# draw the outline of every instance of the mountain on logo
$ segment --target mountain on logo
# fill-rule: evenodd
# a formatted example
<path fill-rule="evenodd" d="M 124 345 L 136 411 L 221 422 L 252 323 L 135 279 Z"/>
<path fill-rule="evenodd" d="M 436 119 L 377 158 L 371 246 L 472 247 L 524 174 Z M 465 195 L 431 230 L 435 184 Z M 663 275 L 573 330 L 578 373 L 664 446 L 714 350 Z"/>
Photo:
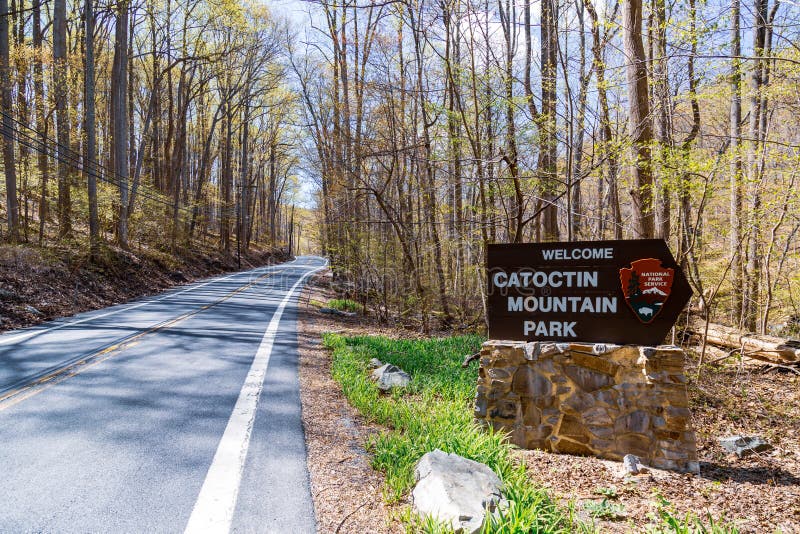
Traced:
<path fill-rule="evenodd" d="M 653 294 L 661 296 L 666 296 L 669 294 L 662 291 L 656 287 L 652 287 L 652 288 L 642 291 L 643 294 Z"/>
<path fill-rule="evenodd" d="M 638 319 L 645 324 L 649 324 L 658 316 L 669 296 L 674 278 L 674 269 L 662 266 L 661 259 L 648 258 L 633 261 L 630 268 L 619 269 L 621 286 L 625 300 Z"/>

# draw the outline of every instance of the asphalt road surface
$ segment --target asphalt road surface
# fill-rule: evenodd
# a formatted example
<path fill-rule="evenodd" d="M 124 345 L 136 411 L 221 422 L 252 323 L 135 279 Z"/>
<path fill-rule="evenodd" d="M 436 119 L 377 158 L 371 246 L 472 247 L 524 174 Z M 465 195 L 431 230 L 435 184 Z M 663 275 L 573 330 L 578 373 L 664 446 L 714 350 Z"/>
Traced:
<path fill-rule="evenodd" d="M 324 266 L 323 258 L 302 256 L 293 262 L 209 279 L 155 296 L 0 336 L 0 532 L 147 532 L 246 532 L 309 533 L 316 529 L 309 486 L 297 374 L 296 303 L 306 275 Z"/>

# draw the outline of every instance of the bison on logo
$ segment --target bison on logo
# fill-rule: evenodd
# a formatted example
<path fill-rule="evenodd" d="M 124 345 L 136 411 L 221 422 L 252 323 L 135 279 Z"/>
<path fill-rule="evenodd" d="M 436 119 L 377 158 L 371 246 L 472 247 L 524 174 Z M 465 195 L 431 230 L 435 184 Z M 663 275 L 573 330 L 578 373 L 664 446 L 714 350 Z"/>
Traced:
<path fill-rule="evenodd" d="M 674 269 L 662 266 L 661 260 L 650 258 L 637 260 L 632 262 L 630 268 L 620 268 L 620 278 L 622 290 L 627 303 L 639 320 L 645 324 L 651 323 L 660 312 L 670 293 L 674 277 Z"/>

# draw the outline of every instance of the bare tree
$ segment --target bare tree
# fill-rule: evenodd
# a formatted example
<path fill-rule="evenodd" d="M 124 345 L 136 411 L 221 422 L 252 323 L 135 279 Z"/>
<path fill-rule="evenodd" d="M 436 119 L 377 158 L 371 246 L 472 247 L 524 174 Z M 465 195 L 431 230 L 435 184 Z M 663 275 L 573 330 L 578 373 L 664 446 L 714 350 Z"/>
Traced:
<path fill-rule="evenodd" d="M 7 0 L 0 0 L 0 89 L 2 102 L 3 152 L 6 192 L 6 204 L 8 228 L 8 240 L 13 243 L 19 241 L 19 211 L 13 134 L 15 127 L 13 123 L 12 96 L 11 82 L 9 72 L 9 43 L 8 4 Z"/>
<path fill-rule="evenodd" d="M 556 200 L 557 190 L 557 71 L 558 49 L 558 0 L 541 0 L 541 59 L 542 95 L 540 111 L 540 117 L 538 172 L 542 190 L 541 197 L 544 204 L 542 218 L 542 238 L 547 241 L 557 240 L 559 237 Z"/>
<path fill-rule="evenodd" d="M 654 234 L 653 190 L 652 162 L 650 145 L 653 138 L 650 114 L 647 67 L 642 38 L 642 0 L 626 0 L 623 5 L 623 19 L 624 49 L 629 103 L 628 126 L 632 144 L 632 169 L 634 178 L 631 194 L 635 218 L 635 234 L 641 238 L 652 238 Z"/>
<path fill-rule="evenodd" d="M 731 0 L 731 23 L 730 44 L 731 66 L 729 86 L 731 91 L 729 123 L 730 177 L 730 232 L 729 249 L 731 258 L 732 290 L 734 318 L 738 325 L 742 319 L 743 267 L 740 249 L 743 241 L 742 230 L 742 179 L 741 134 L 742 112 L 742 80 L 741 61 L 740 0 Z"/>
<path fill-rule="evenodd" d="M 66 0 L 54 0 L 53 19 L 53 86 L 56 114 L 57 145 L 56 152 L 58 156 L 58 210 L 59 214 L 60 238 L 70 235 L 72 227 L 71 206 L 71 176 L 69 160 L 70 142 L 70 126 L 67 71 L 68 67 L 67 59 L 66 22 Z"/>
<path fill-rule="evenodd" d="M 117 218 L 117 239 L 121 247 L 128 248 L 128 202 L 129 198 L 128 179 L 129 170 L 128 149 L 128 130 L 129 126 L 128 115 L 128 17 L 129 5 L 127 0 L 121 0 L 117 5 L 115 23 L 114 60 L 111 79 L 112 134 L 113 148 L 114 174 L 119 190 L 119 206 Z"/>
<path fill-rule="evenodd" d="M 100 238 L 99 233 L 99 222 L 98 218 L 96 160 L 95 68 L 94 40 L 95 18 L 93 0 L 85 0 L 84 16 L 85 20 L 85 61 L 84 84 L 84 121 L 85 143 L 85 172 L 87 180 L 87 185 L 89 208 L 89 224 L 91 253 L 93 257 L 97 256 Z"/>

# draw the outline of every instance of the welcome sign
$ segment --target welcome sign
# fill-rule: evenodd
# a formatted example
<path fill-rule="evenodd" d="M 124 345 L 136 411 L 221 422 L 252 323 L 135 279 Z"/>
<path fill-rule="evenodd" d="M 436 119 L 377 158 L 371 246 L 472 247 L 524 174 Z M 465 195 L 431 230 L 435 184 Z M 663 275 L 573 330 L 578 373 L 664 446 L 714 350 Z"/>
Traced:
<path fill-rule="evenodd" d="M 650 239 L 532 244 L 490 244 L 487 251 L 489 338 L 496 339 L 539 341 L 579 341 L 655 345 L 662 342 L 692 294 L 689 284 L 663 240 Z"/>

